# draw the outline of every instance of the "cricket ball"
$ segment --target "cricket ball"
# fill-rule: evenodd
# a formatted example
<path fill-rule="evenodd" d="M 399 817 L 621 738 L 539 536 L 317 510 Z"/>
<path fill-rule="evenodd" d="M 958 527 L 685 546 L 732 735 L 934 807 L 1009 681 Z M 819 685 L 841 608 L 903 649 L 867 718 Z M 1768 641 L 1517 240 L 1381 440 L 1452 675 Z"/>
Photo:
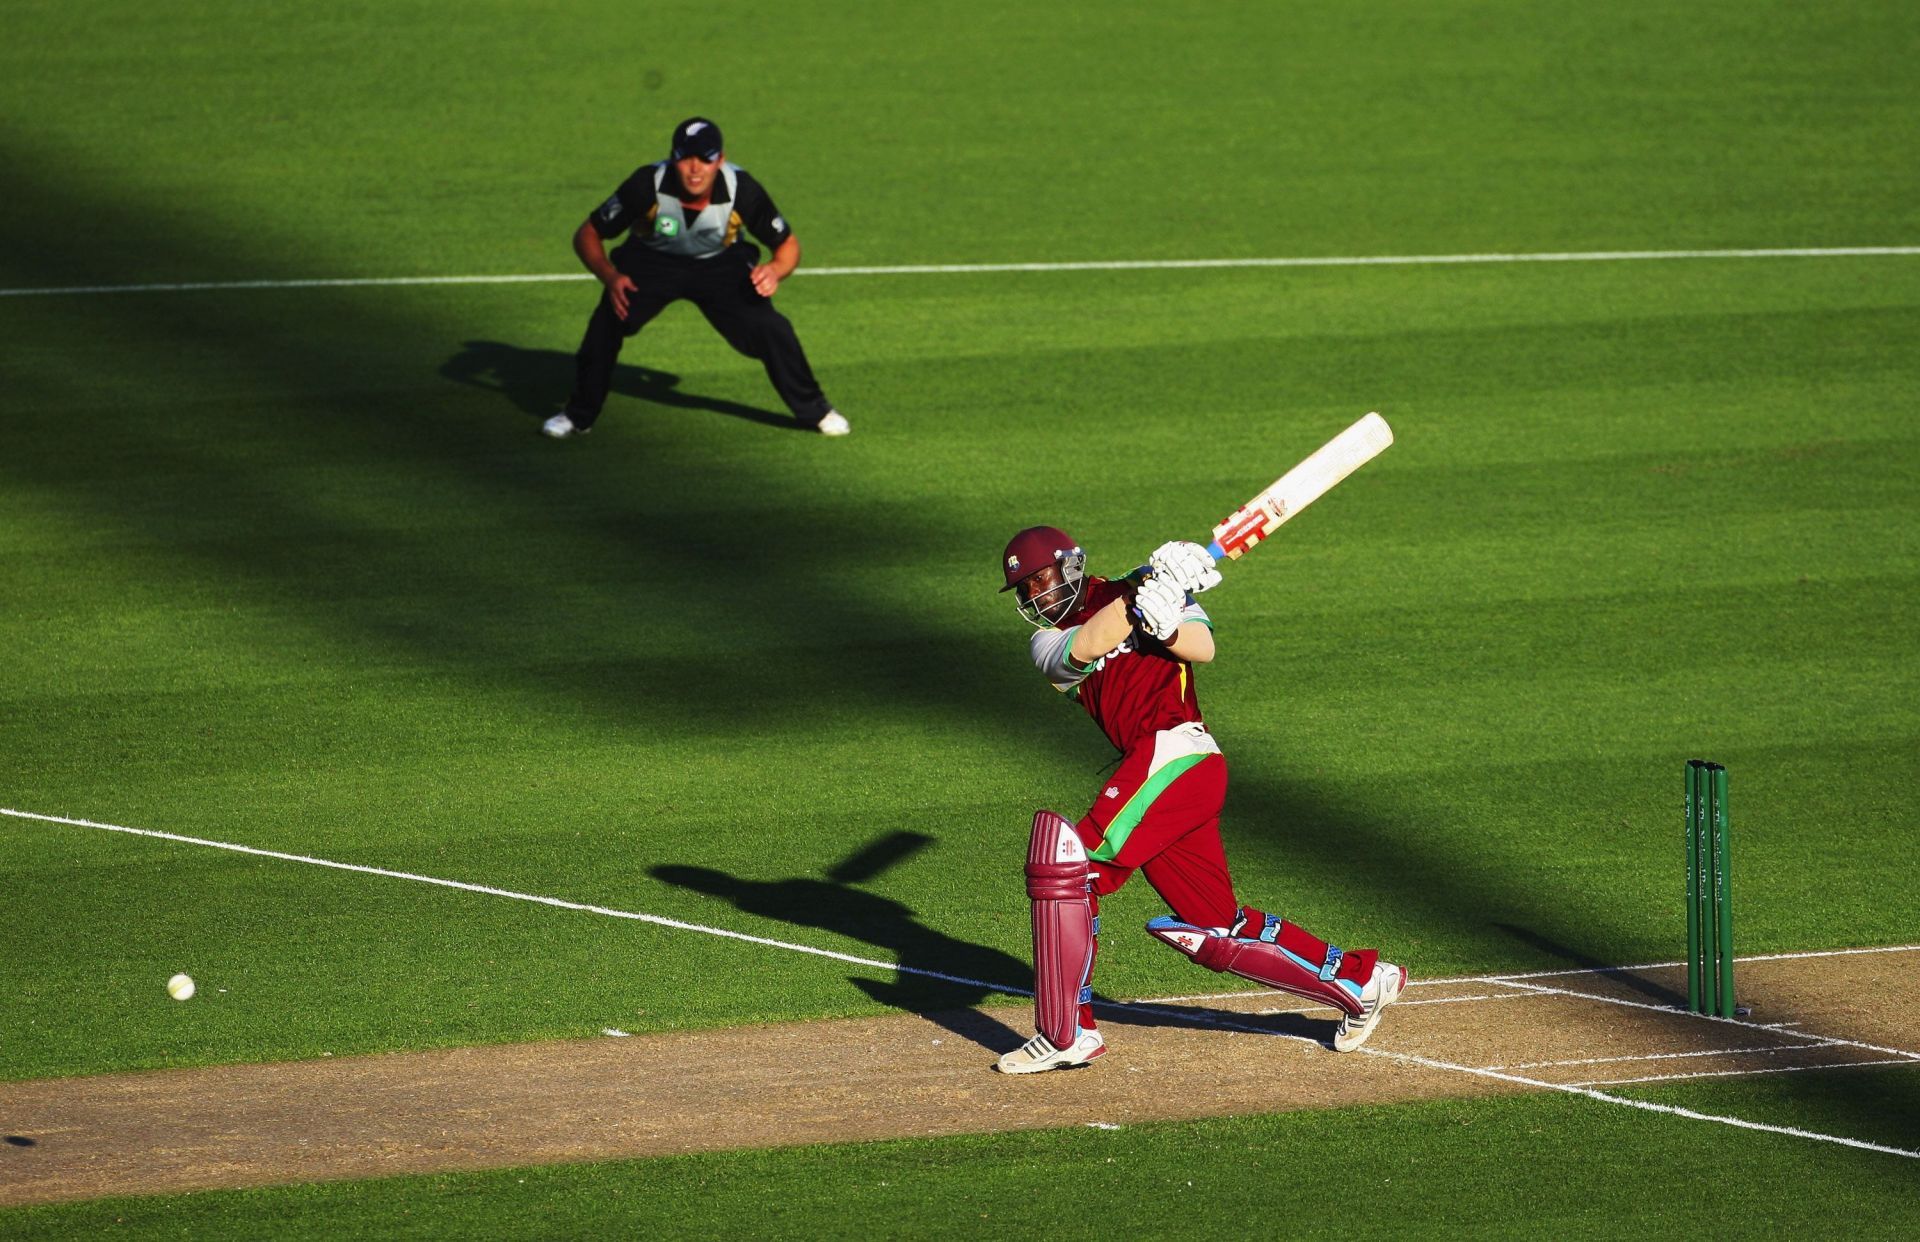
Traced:
<path fill-rule="evenodd" d="M 184 973 L 177 973 L 169 979 L 166 986 L 169 996 L 178 1001 L 184 1001 L 190 999 L 195 993 L 195 984 L 192 978 Z"/>

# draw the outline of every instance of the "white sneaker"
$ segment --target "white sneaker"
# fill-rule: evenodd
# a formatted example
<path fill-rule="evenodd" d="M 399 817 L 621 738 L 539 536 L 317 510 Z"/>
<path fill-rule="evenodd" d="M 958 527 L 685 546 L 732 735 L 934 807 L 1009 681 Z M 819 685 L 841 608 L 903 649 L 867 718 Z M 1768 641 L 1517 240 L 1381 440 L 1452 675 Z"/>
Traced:
<path fill-rule="evenodd" d="M 1081 1032 L 1070 1047 L 1063 1050 L 1055 1047 L 1044 1035 L 1038 1034 L 1019 1048 L 1002 1056 L 995 1067 L 1002 1073 L 1017 1074 L 1079 1067 L 1104 1054 L 1104 1040 L 1097 1030 Z"/>
<path fill-rule="evenodd" d="M 850 432 L 850 425 L 846 417 L 836 410 L 830 409 L 823 417 L 815 428 L 820 434 L 828 436 L 844 436 Z"/>
<path fill-rule="evenodd" d="M 562 412 L 548 418 L 543 424 L 541 430 L 545 435 L 555 438 L 566 438 L 577 434 L 586 435 L 591 428 L 577 427 L 566 412 Z"/>
<path fill-rule="evenodd" d="M 1398 999 L 1407 981 L 1407 973 L 1403 967 L 1384 962 L 1378 962 L 1368 983 L 1360 994 L 1361 1014 L 1343 1017 L 1333 1041 L 1335 1050 L 1343 1053 L 1355 1051 L 1363 1045 L 1378 1025 L 1385 1007 Z"/>

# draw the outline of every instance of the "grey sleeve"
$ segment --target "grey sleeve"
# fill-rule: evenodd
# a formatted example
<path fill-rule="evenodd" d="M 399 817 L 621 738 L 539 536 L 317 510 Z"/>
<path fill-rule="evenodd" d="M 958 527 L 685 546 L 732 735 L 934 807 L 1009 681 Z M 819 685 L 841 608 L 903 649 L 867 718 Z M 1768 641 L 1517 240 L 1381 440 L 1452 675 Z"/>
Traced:
<path fill-rule="evenodd" d="M 1066 691 L 1078 685 L 1091 671 L 1091 666 L 1081 666 L 1071 658 L 1070 651 L 1078 626 L 1063 631 L 1054 628 L 1040 629 L 1030 638 L 1030 653 L 1036 666 L 1056 689 Z"/>

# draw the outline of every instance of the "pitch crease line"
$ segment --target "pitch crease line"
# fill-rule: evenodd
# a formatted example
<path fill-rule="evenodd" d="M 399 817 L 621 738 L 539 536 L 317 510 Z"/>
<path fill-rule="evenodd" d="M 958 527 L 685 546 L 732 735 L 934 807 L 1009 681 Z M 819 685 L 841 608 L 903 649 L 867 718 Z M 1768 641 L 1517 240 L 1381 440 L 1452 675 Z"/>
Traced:
<path fill-rule="evenodd" d="M 1738 1019 L 1681 1010 L 1673 1006 L 1666 1006 L 1512 981 L 1511 986 L 1543 994 L 1554 995 L 1668 1014 L 1678 1014 L 1697 1019 L 1725 1024 L 1745 1030 L 1764 1030 L 1781 1037 L 1812 1041 L 1806 1046 L 1843 1046 L 1877 1052 L 1920 1063 L 1920 1054 L 1909 1050 L 1882 1046 L 1840 1037 L 1777 1029 Z M 1508 982 L 1503 979 L 1490 982 Z"/>
<path fill-rule="evenodd" d="M 1709 1071 L 1614 1080 L 1600 1080 L 1571 1084 L 1577 1086 L 1617 1086 L 1677 1081 L 1727 1076 L 1744 1077 L 1797 1072 L 1896 1065 L 1910 1065 L 1914 1062 L 1896 1059 L 1763 1068 L 1741 1070 Z"/>
<path fill-rule="evenodd" d="M 400 879 L 703 933 L 883 969 L 927 976 L 1013 995 L 1031 995 L 1031 991 L 665 918 L 395 870 L 348 863 L 183 835 L 0 807 L 0 816 L 102 830 L 365 874 Z M 1918 1159 L 1919 1152 L 1844 1137 L 1713 1114 L 1607 1094 L 1600 1091 L 1363 1046 L 1358 1052 L 1403 1063 L 1576 1095 L 1614 1105 Z M 1157 1010 L 1186 1020 L 1320 1046 L 1319 1040 L 1178 1010 Z M 1103 1007 L 1155 1012 L 1158 1006 L 1140 1002 L 1095 1002 Z M 1859 1044 L 1852 1045 L 1892 1053 L 1904 1059 L 1920 1059 L 1916 1054 Z M 1585 999 L 1606 1000 L 1577 993 L 1564 993 Z M 1844 1040 L 1822 1040 L 1826 1043 L 1853 1044 Z M 1634 1007 L 1661 1009 L 1648 1004 Z"/>
<path fill-rule="evenodd" d="M 1324 256 L 899 265 L 877 265 L 800 268 L 795 276 L 864 276 L 1168 270 L 1307 268 L 1741 259 L 1920 256 L 1920 246 L 1855 246 L 1849 247 L 1647 250 L 1574 252 L 1492 253 L 1380 256 Z M 214 281 L 0 289 L 0 297 L 65 296 L 136 293 L 576 282 L 593 279 L 589 272 L 564 273 Z"/>
<path fill-rule="evenodd" d="M 1450 1071 L 1541 1089 L 1571 1094 L 1608 1104 L 1750 1130 L 1829 1143 L 1920 1160 L 1920 1150 L 1908 1150 L 1857 1139 L 1709 1113 L 1609 1094 L 1586 1086 L 1557 1083 L 1491 1069 L 1478 1068 L 1364 1045 L 1358 1053 L 1431 1069 Z M 1136 1004 L 1115 1007 L 1135 1008 L 1145 1012 L 1175 1013 L 1214 1027 L 1271 1036 L 1317 1045 L 1319 1041 L 1306 1037 L 1219 1019 L 1209 1015 L 1184 1014 L 1180 1011 L 1157 1010 L 1153 1005 Z"/>

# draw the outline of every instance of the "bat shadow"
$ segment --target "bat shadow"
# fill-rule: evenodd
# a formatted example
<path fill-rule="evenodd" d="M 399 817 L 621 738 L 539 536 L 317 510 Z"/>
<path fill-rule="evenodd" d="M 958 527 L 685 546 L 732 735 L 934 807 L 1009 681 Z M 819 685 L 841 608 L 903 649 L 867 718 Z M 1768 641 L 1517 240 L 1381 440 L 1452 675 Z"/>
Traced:
<path fill-rule="evenodd" d="M 442 377 L 460 384 L 500 394 L 524 415 L 543 419 L 560 410 L 575 382 L 575 356 L 554 350 L 528 348 L 494 340 L 469 340 L 438 369 Z M 610 394 L 661 406 L 717 413 L 781 429 L 804 430 L 791 414 L 683 391 L 680 375 L 623 362 L 615 367 Z"/>

